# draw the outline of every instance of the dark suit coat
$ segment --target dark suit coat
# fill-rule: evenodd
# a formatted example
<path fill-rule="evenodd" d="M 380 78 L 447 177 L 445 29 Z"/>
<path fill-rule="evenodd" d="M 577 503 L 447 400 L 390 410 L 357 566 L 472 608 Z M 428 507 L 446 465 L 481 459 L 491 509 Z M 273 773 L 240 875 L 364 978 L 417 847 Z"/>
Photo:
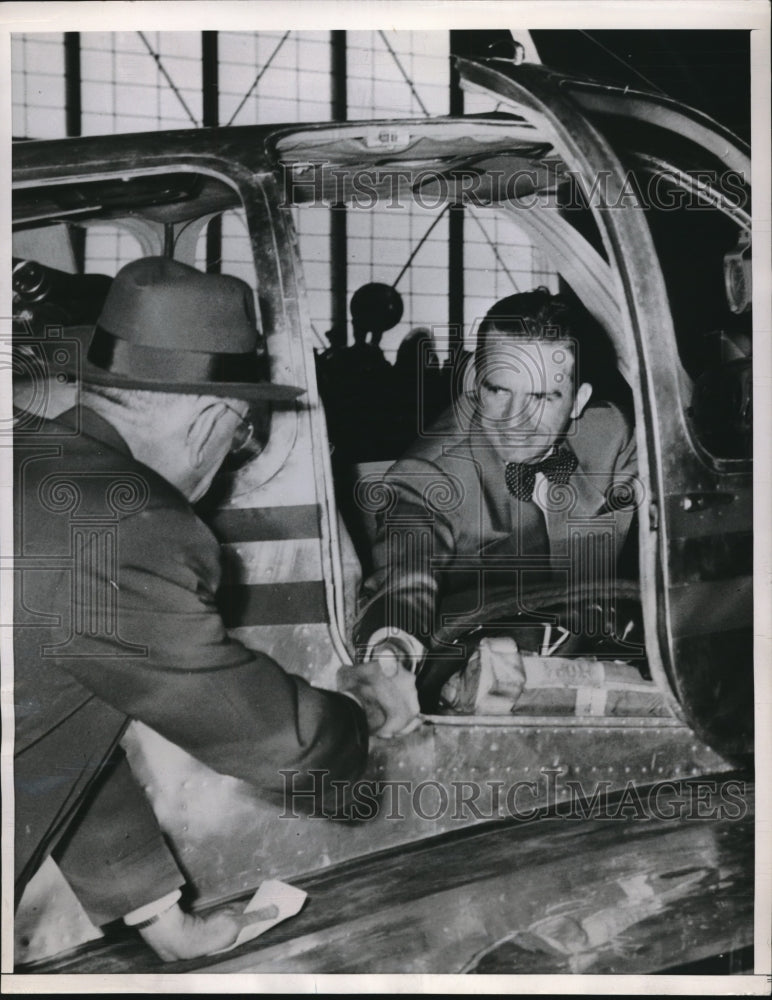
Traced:
<path fill-rule="evenodd" d="M 15 540 L 16 866 L 20 889 L 67 829 L 92 782 L 113 752 L 130 718 L 140 720 L 211 768 L 247 781 L 265 793 L 278 796 L 284 786 L 279 769 L 297 768 L 299 788 L 308 769 L 328 769 L 331 778 L 354 780 L 361 774 L 366 760 L 367 742 L 365 714 L 351 698 L 316 688 L 228 636 L 214 601 L 221 574 L 219 544 L 182 495 L 159 475 L 133 459 L 124 441 L 110 424 L 84 406 L 80 433 L 73 433 L 77 411 L 71 411 L 33 435 L 19 435 L 15 447 Z M 123 898 L 112 918 L 159 896 L 156 886 L 144 887 L 131 907 Z"/>
<path fill-rule="evenodd" d="M 463 405 L 428 432 L 385 474 L 373 556 L 374 571 L 363 587 L 364 602 L 354 629 L 356 643 L 365 644 L 378 629 L 395 625 L 431 647 L 440 608 L 467 612 L 485 604 L 485 593 L 512 583 L 515 571 L 524 589 L 561 578 L 567 585 L 582 570 L 578 559 L 592 557 L 588 549 L 602 537 L 613 561 L 625 541 L 632 516 L 635 496 L 636 453 L 633 432 L 622 412 L 610 403 L 595 404 L 569 425 L 564 442 L 575 453 L 579 464 L 566 487 L 543 485 L 546 511 L 543 515 L 534 502 L 521 502 L 510 496 L 505 483 L 504 464 L 489 445 L 467 398 L 465 419 Z M 471 601 L 454 604 L 454 596 L 464 592 Z"/>

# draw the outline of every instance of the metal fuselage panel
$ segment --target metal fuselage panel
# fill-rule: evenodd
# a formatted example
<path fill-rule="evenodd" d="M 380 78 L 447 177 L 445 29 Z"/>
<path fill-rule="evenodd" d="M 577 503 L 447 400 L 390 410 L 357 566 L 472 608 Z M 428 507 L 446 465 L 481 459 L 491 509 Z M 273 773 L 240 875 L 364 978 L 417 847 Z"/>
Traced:
<path fill-rule="evenodd" d="M 586 793 L 729 769 L 729 764 L 676 720 L 573 722 L 547 718 L 504 727 L 427 725 L 403 742 L 375 742 L 368 779 L 378 789 L 376 815 L 366 823 L 344 824 L 323 817 L 300 819 L 264 802 L 237 780 L 217 775 L 140 724 L 133 725 L 125 741 L 132 765 L 203 904 L 244 893 L 269 876 L 291 878 L 336 863 L 489 819 L 509 810 L 507 795 L 535 810 L 555 802 L 567 780 L 582 781 Z M 83 178 L 174 171 L 206 172 L 236 189 L 245 209 L 259 281 L 258 294 L 273 378 L 307 388 L 297 405 L 273 412 L 270 441 L 260 458 L 241 472 L 228 499 L 211 521 L 231 568 L 223 601 L 226 623 L 245 645 L 272 654 L 287 668 L 322 686 L 334 687 L 337 668 L 349 659 L 341 590 L 346 584 L 323 413 L 318 398 L 302 277 L 278 177 L 267 149 L 271 138 L 287 130 L 275 127 L 221 131 L 24 144 L 14 157 L 21 186 Z M 653 404 L 677 407 L 676 390 L 662 347 L 669 325 L 646 320 L 637 331 L 637 366 L 646 371 L 646 386 L 635 386 L 642 449 L 656 455 L 650 482 L 658 503 L 664 500 L 664 458 L 672 442 L 663 442 L 663 425 L 653 423 Z M 657 576 L 652 538 L 643 584 L 649 626 L 660 630 Z M 35 960 L 56 946 L 56 935 L 42 930 L 19 949 L 19 961 Z M 641 279 L 651 262 L 647 254 L 632 246 L 628 273 Z M 470 804 L 468 782 L 481 786 L 483 797 Z M 648 286 L 626 291 L 640 303 Z M 42 912 L 37 925 L 45 929 L 46 912 Z"/>

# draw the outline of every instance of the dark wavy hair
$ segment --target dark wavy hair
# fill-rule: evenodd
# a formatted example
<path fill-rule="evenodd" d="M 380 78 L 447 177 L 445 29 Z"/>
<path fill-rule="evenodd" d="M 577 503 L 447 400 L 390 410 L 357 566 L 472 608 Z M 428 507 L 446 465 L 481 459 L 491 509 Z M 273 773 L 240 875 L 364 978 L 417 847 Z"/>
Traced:
<path fill-rule="evenodd" d="M 514 294 L 498 301 L 488 311 L 479 327 L 475 359 L 478 371 L 483 371 L 487 352 L 493 345 L 505 339 L 552 341 L 567 344 L 573 353 L 575 362 L 573 378 L 575 389 L 584 381 L 593 383 L 592 373 L 605 370 L 609 364 L 616 366 L 610 343 L 579 303 L 566 295 L 554 295 L 545 287 L 541 286 L 532 291 Z"/>

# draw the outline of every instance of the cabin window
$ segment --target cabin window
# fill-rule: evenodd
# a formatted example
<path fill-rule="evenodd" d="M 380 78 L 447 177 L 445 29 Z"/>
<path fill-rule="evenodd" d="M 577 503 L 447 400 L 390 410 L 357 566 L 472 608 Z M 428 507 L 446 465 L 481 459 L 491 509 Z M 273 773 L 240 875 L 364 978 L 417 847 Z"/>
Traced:
<path fill-rule="evenodd" d="M 660 185 L 675 207 L 668 211 L 649 211 L 647 215 L 665 280 L 673 319 L 679 358 L 689 380 L 684 380 L 684 405 L 691 432 L 703 449 L 718 459 L 751 460 L 752 454 L 752 340 L 750 235 L 729 212 L 720 210 L 694 191 L 673 184 L 667 189 Z"/>

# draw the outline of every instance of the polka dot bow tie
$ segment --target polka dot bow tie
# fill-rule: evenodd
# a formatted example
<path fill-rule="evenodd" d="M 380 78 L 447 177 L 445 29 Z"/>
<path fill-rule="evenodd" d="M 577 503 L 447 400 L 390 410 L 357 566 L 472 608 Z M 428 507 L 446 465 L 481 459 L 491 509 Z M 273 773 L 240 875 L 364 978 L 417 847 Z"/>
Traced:
<path fill-rule="evenodd" d="M 506 464 L 505 479 L 508 490 L 517 499 L 521 501 L 531 501 L 534 489 L 536 474 L 540 472 L 551 482 L 561 486 L 567 484 L 578 463 L 576 456 L 569 449 L 562 448 L 552 455 L 540 462 L 533 464 L 510 462 Z"/>

